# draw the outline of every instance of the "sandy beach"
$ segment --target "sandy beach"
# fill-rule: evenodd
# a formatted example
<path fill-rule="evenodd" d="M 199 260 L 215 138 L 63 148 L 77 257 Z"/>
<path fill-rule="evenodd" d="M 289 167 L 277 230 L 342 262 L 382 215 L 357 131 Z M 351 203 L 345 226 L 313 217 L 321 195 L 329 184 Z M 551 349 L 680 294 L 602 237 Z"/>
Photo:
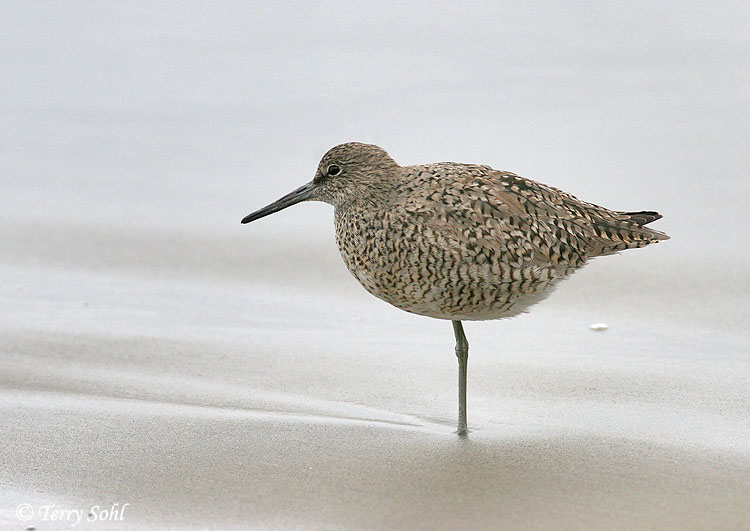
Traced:
<path fill-rule="evenodd" d="M 190 3 L 150 12 L 145 4 L 73 7 L 16 4 L 2 23 L 13 47 L 1 58 L 12 82 L 0 118 L 3 191 L 0 204 L 0 529 L 490 529 L 750 529 L 750 442 L 749 227 L 746 220 L 748 119 L 746 9 L 684 13 L 672 24 L 670 8 L 560 12 L 513 9 L 503 42 L 492 38 L 500 12 L 476 6 L 457 16 L 479 28 L 461 40 L 432 38 L 430 24 L 447 14 L 406 10 L 398 23 L 371 7 L 353 8 L 347 16 L 328 3 L 318 12 L 299 4 L 295 10 L 227 3 L 210 14 Z M 469 343 L 469 436 L 456 436 L 456 364 L 450 323 L 404 313 L 368 295 L 345 269 L 335 245 L 329 205 L 305 204 L 245 227 L 241 217 L 309 180 L 323 151 L 345 139 L 379 142 L 404 164 L 448 159 L 490 164 L 554 185 L 610 208 L 659 210 L 665 217 L 653 226 L 672 235 L 669 242 L 592 261 L 531 312 L 510 320 L 465 323 Z M 355 23 L 361 32 L 331 42 L 325 21 Z M 411 25 L 419 36 L 382 50 L 378 45 Z M 478 71 L 479 86 L 461 75 L 493 60 L 500 66 Z M 626 38 L 641 23 L 654 30 L 635 43 Z M 533 32 L 536 25 L 555 31 L 552 44 Z M 371 75 L 360 59 L 389 75 Z M 334 72 L 348 81 L 340 86 L 329 82 Z M 533 34 L 534 47 L 528 49 L 520 37 Z"/>
<path fill-rule="evenodd" d="M 122 260 L 122 241 L 113 230 L 92 231 L 40 227 L 2 234 L 14 260 L 4 264 L 1 393 L 5 503 L 2 525 L 19 530 L 14 511 L 18 503 L 36 503 L 36 529 L 59 529 L 40 519 L 40 508 L 50 504 L 71 509 L 130 504 L 123 522 L 107 522 L 104 528 L 394 528 L 451 528 L 469 521 L 473 527 L 568 528 L 680 528 L 743 528 L 750 520 L 750 432 L 747 343 L 740 316 L 732 322 L 730 290 L 721 297 L 728 312 L 701 326 L 701 316 L 656 294 L 680 282 L 657 276 L 629 290 L 627 284 L 644 275 L 660 249 L 593 263 L 531 314 L 503 322 L 469 323 L 472 345 L 469 395 L 471 434 L 465 441 L 455 436 L 455 371 L 449 327 L 444 323 L 405 314 L 359 292 L 326 238 L 277 244 L 216 239 L 147 233 L 132 237 L 128 250 L 166 266 Z M 283 264 L 311 263 L 332 268 L 310 285 L 308 273 Z M 209 258 L 185 265 L 179 254 L 200 248 Z M 259 253 L 284 257 L 275 269 L 252 258 Z M 256 279 L 244 277 L 232 264 L 253 263 Z M 603 303 L 597 292 L 607 285 L 616 295 Z M 592 332 L 587 325 L 605 319 L 607 332 Z M 57 244 L 80 260 L 74 268 Z M 82 522 L 93 530 L 106 522 Z"/>

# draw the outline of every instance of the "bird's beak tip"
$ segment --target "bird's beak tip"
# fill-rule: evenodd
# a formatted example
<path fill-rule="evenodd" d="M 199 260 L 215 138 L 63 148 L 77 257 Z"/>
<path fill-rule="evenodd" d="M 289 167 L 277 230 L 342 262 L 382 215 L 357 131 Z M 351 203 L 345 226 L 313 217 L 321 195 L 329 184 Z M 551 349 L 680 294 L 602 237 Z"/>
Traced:
<path fill-rule="evenodd" d="M 241 224 L 245 224 L 256 220 L 289 207 L 302 201 L 308 200 L 311 196 L 314 188 L 314 183 L 310 182 L 293 191 L 271 204 L 261 209 L 246 216 L 241 220 Z"/>

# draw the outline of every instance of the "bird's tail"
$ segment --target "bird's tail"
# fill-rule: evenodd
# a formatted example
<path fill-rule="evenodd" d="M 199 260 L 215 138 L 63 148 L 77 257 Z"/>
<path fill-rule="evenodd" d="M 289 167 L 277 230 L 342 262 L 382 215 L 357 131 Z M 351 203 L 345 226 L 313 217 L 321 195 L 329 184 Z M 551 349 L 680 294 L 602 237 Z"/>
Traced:
<path fill-rule="evenodd" d="M 626 249 L 643 247 L 650 244 L 670 239 L 668 235 L 662 232 L 644 226 L 663 217 L 659 213 L 652 211 L 639 211 L 635 212 L 612 212 L 614 219 L 608 217 L 594 222 L 594 229 L 600 239 L 601 248 L 599 254 L 610 254 Z"/>
<path fill-rule="evenodd" d="M 657 243 L 671 238 L 665 233 L 644 226 L 663 217 L 662 215 L 654 211 L 640 211 L 638 212 L 627 212 L 623 213 L 630 221 L 636 224 L 644 236 L 648 238 L 648 243 Z"/>
<path fill-rule="evenodd" d="M 621 212 L 621 214 L 641 227 L 652 222 L 662 218 L 662 215 L 654 211 L 640 211 L 636 212 Z"/>

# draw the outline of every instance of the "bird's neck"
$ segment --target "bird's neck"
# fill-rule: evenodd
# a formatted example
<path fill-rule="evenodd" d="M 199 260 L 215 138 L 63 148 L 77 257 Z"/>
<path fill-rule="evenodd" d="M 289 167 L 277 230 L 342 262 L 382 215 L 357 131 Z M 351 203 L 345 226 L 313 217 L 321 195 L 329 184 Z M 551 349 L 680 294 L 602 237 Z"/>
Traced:
<path fill-rule="evenodd" d="M 382 179 L 384 180 L 362 181 L 358 182 L 352 186 L 352 188 L 335 195 L 332 202 L 337 211 L 346 211 L 352 209 L 358 209 L 372 211 L 386 208 L 401 196 L 400 191 L 403 187 L 401 181 L 397 179 Z"/>

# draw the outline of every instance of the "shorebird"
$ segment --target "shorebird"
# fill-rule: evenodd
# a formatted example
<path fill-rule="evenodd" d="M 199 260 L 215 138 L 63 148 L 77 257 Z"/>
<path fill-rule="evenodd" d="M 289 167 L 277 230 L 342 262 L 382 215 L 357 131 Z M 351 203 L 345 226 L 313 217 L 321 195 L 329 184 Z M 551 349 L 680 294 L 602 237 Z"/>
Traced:
<path fill-rule="evenodd" d="M 581 200 L 568 193 L 506 171 L 495 170 L 489 166 L 448 162 L 400 167 L 381 147 L 355 142 L 335 146 L 322 157 L 312 181 L 242 219 L 243 225 L 303 201 L 321 201 L 333 205 L 337 244 L 347 268 L 369 293 L 407 312 L 452 321 L 459 367 L 458 434 L 467 434 L 466 390 L 468 347 L 462 320 L 490 320 L 516 316 L 548 296 L 555 284 L 583 266 L 589 259 L 666 240 L 670 236 L 644 226 L 663 216 L 653 211 L 614 211 Z"/>

